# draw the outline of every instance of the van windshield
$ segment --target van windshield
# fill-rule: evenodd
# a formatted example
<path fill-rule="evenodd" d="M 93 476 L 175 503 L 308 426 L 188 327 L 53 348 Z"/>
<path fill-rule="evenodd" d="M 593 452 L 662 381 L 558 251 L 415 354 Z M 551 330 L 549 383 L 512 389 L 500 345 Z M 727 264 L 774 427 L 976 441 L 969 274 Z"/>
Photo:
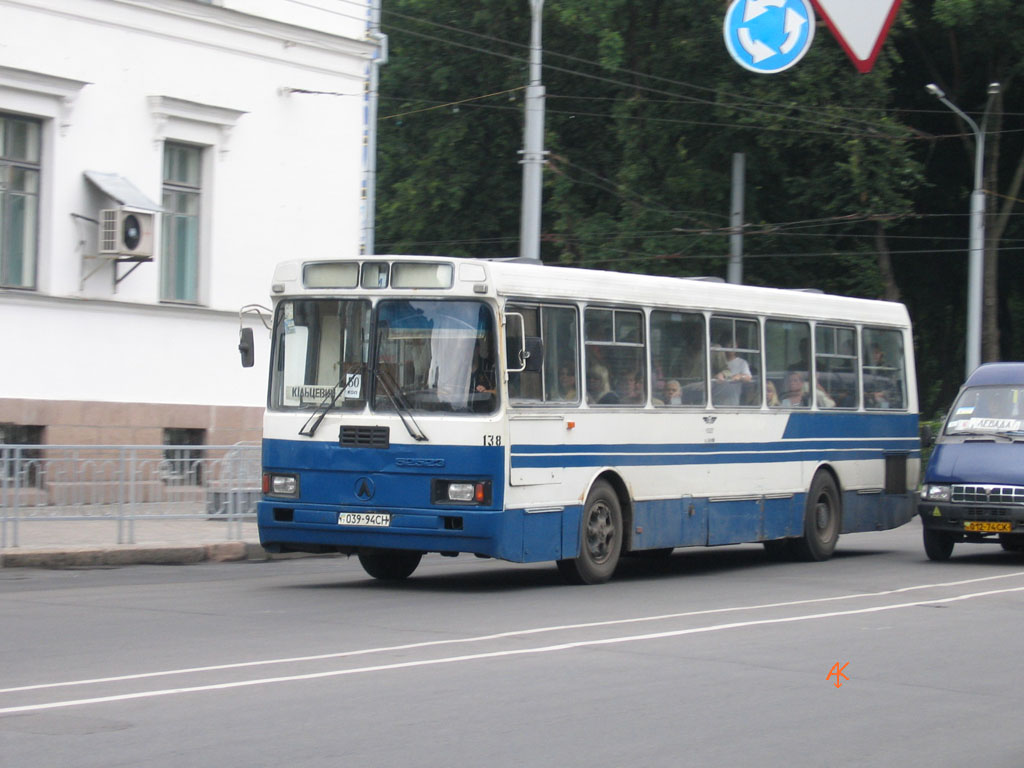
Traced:
<path fill-rule="evenodd" d="M 1024 387 L 1002 386 L 968 388 L 962 392 L 952 410 L 943 434 L 954 436 L 1018 433 L 1024 434 Z"/>

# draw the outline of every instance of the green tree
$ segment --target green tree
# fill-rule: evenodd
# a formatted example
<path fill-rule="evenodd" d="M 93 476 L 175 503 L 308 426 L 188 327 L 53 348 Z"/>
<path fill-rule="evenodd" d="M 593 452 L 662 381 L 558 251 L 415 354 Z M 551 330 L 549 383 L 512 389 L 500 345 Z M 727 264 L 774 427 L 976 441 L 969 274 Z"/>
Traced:
<path fill-rule="evenodd" d="M 989 297 L 999 295 L 999 344 L 985 357 L 1024 355 L 1023 319 L 1009 310 L 1024 305 L 1021 259 L 1007 258 L 1021 236 L 1014 208 L 1024 174 L 1024 136 L 1020 132 L 1019 70 L 1024 60 L 1024 7 L 1007 0 L 906 0 L 873 72 L 860 75 L 823 26 L 809 54 L 794 68 L 770 77 L 747 72 L 729 58 L 721 37 L 724 0 L 547 0 L 544 10 L 544 82 L 547 90 L 542 259 L 594 268 L 682 275 L 725 274 L 728 253 L 731 157 L 736 151 L 747 154 L 744 282 L 783 287 L 814 287 L 838 294 L 903 300 L 915 321 L 922 410 L 930 414 L 947 406 L 962 378 L 966 280 L 967 196 L 971 186 L 973 144 L 949 111 L 929 99 L 922 86 L 937 81 L 962 108 L 975 112 L 984 105 L 986 83 L 997 79 L 1004 85 L 988 126 L 989 264 L 1003 263 L 988 268 Z M 385 4 L 383 26 L 391 41 L 391 59 L 382 71 L 379 133 L 377 237 L 379 251 L 489 257 L 517 255 L 521 193 L 522 101 L 527 72 L 530 12 L 527 0 L 478 0 L 469 6 L 449 0 L 396 0 Z"/>

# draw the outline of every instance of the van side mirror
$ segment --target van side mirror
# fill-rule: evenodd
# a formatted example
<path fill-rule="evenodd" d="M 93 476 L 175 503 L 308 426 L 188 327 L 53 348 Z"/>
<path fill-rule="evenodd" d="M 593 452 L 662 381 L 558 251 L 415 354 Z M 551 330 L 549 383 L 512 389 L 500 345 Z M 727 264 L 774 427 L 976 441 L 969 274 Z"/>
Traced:
<path fill-rule="evenodd" d="M 249 368 L 254 366 L 254 340 L 253 329 L 246 327 L 240 329 L 238 349 L 240 353 L 242 367 Z"/>
<path fill-rule="evenodd" d="M 920 429 L 920 440 L 922 447 L 929 447 L 933 445 L 935 441 L 935 436 L 930 424 L 923 424 Z"/>

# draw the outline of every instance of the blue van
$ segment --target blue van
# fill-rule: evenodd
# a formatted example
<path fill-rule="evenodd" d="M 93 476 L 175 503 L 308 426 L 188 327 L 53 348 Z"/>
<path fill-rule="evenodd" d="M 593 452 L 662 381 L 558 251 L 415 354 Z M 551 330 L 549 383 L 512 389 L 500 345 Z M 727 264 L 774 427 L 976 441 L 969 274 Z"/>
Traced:
<path fill-rule="evenodd" d="M 926 471 L 918 509 L 923 525 L 924 549 L 931 560 L 947 560 L 957 542 L 998 542 L 1005 550 L 1024 551 L 1024 363 L 989 363 L 978 367 L 963 385 L 936 441 Z"/>

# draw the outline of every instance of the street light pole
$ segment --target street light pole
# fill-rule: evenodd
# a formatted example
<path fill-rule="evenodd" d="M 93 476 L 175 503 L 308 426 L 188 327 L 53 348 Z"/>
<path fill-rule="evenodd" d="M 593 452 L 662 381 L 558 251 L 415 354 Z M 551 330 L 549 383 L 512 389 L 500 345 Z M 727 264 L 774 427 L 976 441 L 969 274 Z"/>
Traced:
<path fill-rule="evenodd" d="M 524 145 L 521 162 L 523 166 L 520 246 L 520 258 L 540 261 L 541 204 L 542 198 L 542 171 L 545 160 L 544 135 L 545 90 L 541 78 L 541 31 L 543 0 L 530 0 L 531 10 L 531 35 L 529 84 L 526 89 L 525 110 Z"/>
<path fill-rule="evenodd" d="M 974 187 L 971 195 L 968 282 L 967 335 L 965 372 L 968 377 L 981 362 L 981 352 L 985 223 L 984 158 L 985 128 L 992 101 L 999 92 L 1001 84 L 994 82 L 987 87 L 988 97 L 980 129 L 976 122 L 948 99 L 942 89 L 934 83 L 926 86 L 926 90 L 956 114 L 968 124 L 975 136 L 975 162 Z"/>

